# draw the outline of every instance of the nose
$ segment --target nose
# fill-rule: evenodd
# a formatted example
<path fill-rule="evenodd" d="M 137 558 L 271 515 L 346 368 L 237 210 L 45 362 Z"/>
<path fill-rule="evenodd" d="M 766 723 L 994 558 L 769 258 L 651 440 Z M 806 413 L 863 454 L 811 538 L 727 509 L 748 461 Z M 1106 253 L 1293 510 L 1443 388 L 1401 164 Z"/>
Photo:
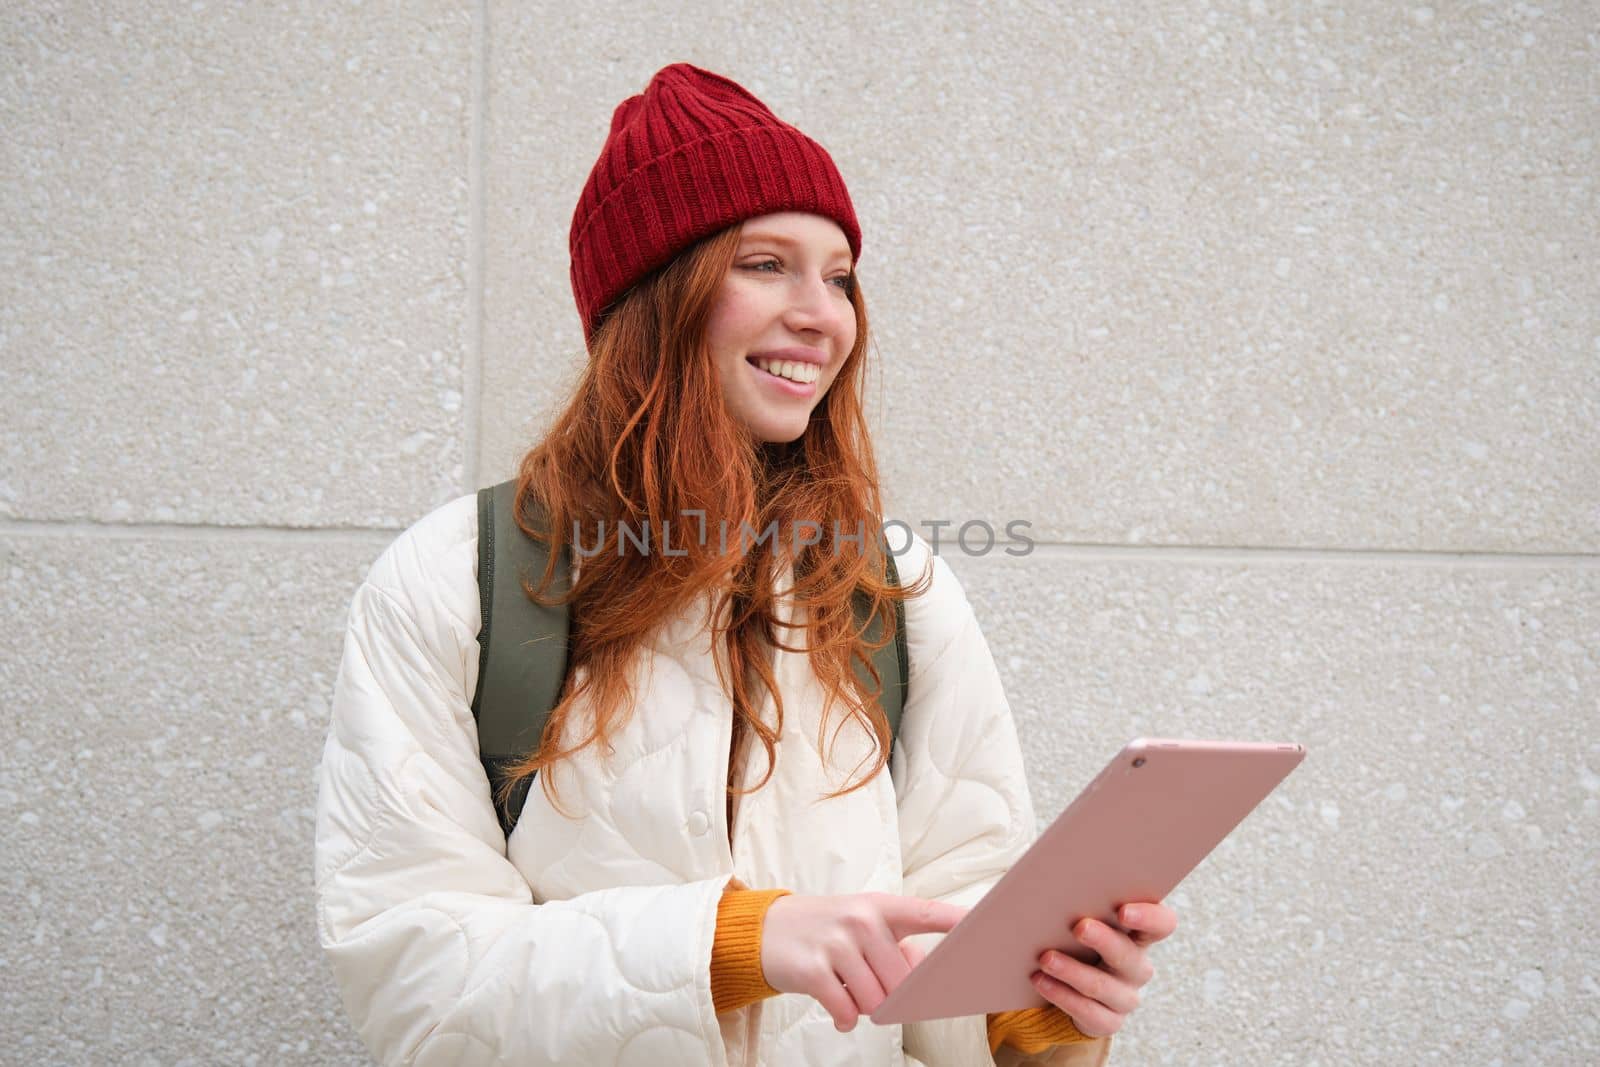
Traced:
<path fill-rule="evenodd" d="M 831 335 L 841 334 L 854 323 L 854 308 L 848 298 L 842 298 L 836 291 L 839 287 L 827 278 L 818 275 L 805 277 L 803 281 L 797 282 L 785 315 L 791 328 L 798 330 L 816 330 Z"/>

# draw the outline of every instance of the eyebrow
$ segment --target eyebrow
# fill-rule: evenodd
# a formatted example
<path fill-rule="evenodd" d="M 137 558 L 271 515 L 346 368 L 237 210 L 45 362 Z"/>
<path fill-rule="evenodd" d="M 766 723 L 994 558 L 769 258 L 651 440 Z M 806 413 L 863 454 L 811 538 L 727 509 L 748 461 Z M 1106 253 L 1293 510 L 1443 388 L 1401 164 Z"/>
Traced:
<path fill-rule="evenodd" d="M 744 234 L 745 241 L 753 243 L 760 242 L 769 242 L 784 245 L 792 248 L 801 246 L 802 242 L 782 234 L 761 232 Z M 852 258 L 848 248 L 834 250 L 830 261 L 842 259 L 848 261 Z"/>

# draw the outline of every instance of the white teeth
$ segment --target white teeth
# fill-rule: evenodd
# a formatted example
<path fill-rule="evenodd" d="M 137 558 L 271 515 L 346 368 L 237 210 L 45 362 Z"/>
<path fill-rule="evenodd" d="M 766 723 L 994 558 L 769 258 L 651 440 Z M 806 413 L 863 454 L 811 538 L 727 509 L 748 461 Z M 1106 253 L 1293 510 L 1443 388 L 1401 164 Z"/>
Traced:
<path fill-rule="evenodd" d="M 755 361 L 758 367 L 769 373 L 801 383 L 812 383 L 818 380 L 820 371 L 816 365 L 799 361 L 777 361 L 765 359 L 759 359 Z"/>

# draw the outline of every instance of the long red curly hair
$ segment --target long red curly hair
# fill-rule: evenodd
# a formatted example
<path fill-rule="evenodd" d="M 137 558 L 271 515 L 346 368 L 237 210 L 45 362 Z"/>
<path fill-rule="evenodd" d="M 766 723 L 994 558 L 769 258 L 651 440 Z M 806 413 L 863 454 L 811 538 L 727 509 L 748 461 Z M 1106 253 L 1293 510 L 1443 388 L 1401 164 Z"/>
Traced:
<path fill-rule="evenodd" d="M 868 324 L 864 300 L 853 274 L 848 292 L 856 317 L 856 341 L 800 438 L 786 443 L 760 443 L 728 410 L 704 333 L 718 292 L 733 266 L 743 224 L 737 224 L 699 241 L 631 288 L 607 313 L 594 336 L 577 386 L 547 434 L 520 460 L 516 518 L 525 533 L 551 545 L 550 564 L 540 580 L 524 582 L 525 592 L 539 604 L 571 604 L 567 680 L 536 749 L 508 771 L 499 803 L 523 780 L 596 743 L 606 744 L 634 708 L 628 668 L 654 631 L 709 592 L 718 676 L 733 705 L 735 746 L 752 731 L 766 750 L 767 769 L 755 791 L 771 777 L 785 708 L 765 649 L 806 652 L 827 696 L 822 723 L 837 702 L 877 740 L 877 757 L 861 780 L 829 798 L 864 787 L 888 762 L 891 731 L 877 700 L 883 686 L 870 654 L 891 640 L 895 601 L 922 594 L 933 578 L 930 565 L 913 584 L 887 585 L 878 533 L 882 519 L 878 475 L 863 405 Z M 802 647 L 779 640 L 774 590 L 779 565 L 794 563 L 794 602 L 806 620 Z M 672 524 L 674 552 L 619 550 L 620 523 L 659 534 L 664 519 Z M 548 590 L 574 527 L 581 543 L 576 582 L 564 597 Z M 879 641 L 868 643 L 851 607 L 858 589 L 884 624 Z M 580 742 L 560 748 L 569 718 L 583 699 L 592 700 L 593 716 Z M 775 521 L 782 547 L 741 551 L 740 531 L 765 531 Z M 792 554 L 795 523 L 820 526 L 821 540 Z M 758 683 L 774 696 L 776 728 L 760 720 Z M 548 798 L 560 809 L 551 773 L 539 774 Z M 868 691 L 855 674 L 857 659 L 876 683 Z M 727 551 L 709 531 L 729 531 Z"/>

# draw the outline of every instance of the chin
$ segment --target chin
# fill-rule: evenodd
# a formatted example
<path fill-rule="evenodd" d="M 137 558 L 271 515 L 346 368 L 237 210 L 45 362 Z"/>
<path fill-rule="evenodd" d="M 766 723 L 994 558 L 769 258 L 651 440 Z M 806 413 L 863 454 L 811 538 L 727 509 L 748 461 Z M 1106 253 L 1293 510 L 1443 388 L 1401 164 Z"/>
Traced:
<path fill-rule="evenodd" d="M 759 441 L 769 444 L 778 444 L 791 443 L 799 439 L 804 433 L 807 426 L 801 425 L 792 429 L 784 427 L 767 427 L 757 428 L 752 431 Z"/>
<path fill-rule="evenodd" d="M 805 432 L 809 425 L 811 412 L 807 410 L 803 415 L 796 416 L 791 413 L 763 413 L 768 417 L 745 418 L 745 423 L 753 437 L 758 441 L 771 444 L 788 443 L 798 440 Z"/>

